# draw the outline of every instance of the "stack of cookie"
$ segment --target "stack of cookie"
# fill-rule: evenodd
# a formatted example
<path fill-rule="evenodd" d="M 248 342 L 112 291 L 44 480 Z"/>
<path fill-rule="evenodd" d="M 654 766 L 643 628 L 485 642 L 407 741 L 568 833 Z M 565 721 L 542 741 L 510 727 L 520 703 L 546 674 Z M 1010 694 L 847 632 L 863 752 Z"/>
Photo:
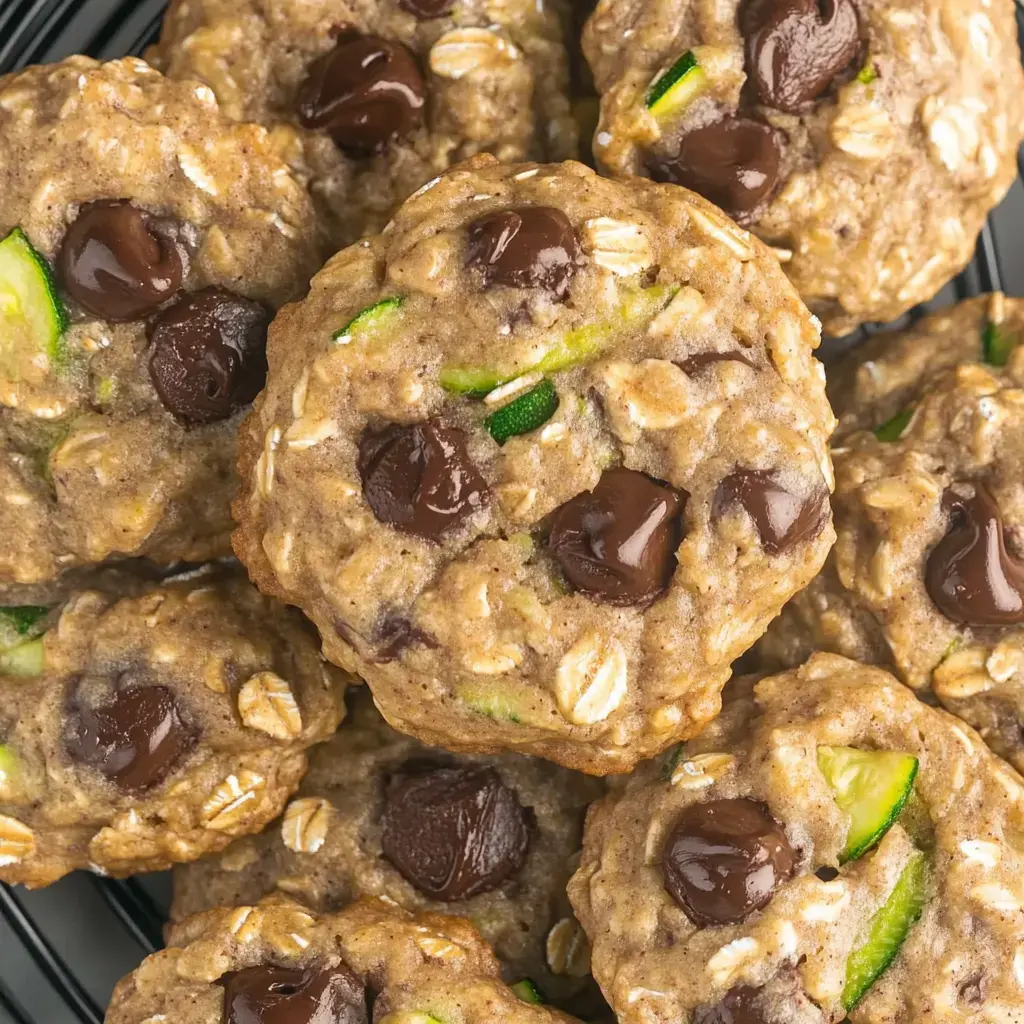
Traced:
<path fill-rule="evenodd" d="M 993 294 L 858 347 L 826 376 L 814 355 L 822 336 L 905 313 L 964 267 L 982 222 L 1010 185 L 1024 128 L 1024 83 L 1010 5 L 753 0 L 708 7 L 685 0 L 605 0 L 593 5 L 506 0 L 174 0 L 150 61 L 74 59 L 0 78 L 0 881 L 43 886 L 78 868 L 120 876 L 175 867 L 167 949 L 149 958 L 114 991 L 110 1024 L 489 1024 L 580 1019 L 642 1024 L 863 1024 L 1024 1020 L 1024 779 L 1024 580 L 1024 305 Z"/>

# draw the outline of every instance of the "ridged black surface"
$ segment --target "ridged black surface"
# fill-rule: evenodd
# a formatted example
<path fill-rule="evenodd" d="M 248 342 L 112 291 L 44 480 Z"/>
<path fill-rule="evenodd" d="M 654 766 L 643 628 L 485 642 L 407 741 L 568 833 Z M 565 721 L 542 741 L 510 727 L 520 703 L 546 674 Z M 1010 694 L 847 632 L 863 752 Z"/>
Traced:
<path fill-rule="evenodd" d="M 0 1024 L 102 1024 L 103 1011 L 113 983 L 159 946 L 169 890 L 166 875 L 118 881 L 78 873 L 34 894 L 0 885 Z M 53 61 L 81 51 L 103 59 L 139 53 L 155 39 L 166 0 L 0 0 L 0 75 L 32 63 Z M 899 322 L 908 322 L 922 311 L 999 287 L 1011 294 L 1024 293 L 1024 194 L 1018 181 L 1007 201 L 996 211 L 982 234 L 974 262 L 933 300 Z M 825 355 L 855 343 L 858 336 L 826 343 Z M 1016 0 L 1020 33 L 1024 0 Z"/>

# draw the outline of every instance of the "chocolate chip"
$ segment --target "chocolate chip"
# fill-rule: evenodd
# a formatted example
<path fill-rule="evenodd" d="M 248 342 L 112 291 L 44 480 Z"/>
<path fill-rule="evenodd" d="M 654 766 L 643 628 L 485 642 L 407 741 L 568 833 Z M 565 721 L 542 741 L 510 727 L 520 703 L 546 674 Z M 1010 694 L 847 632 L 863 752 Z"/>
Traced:
<path fill-rule="evenodd" d="M 66 233 L 57 258 L 57 272 L 62 287 L 69 297 L 89 314 L 110 321 L 129 321 L 143 318 L 174 296 L 182 288 L 186 258 L 183 247 L 175 239 L 181 227 L 170 220 L 161 220 L 123 200 L 95 202 L 85 205 Z"/>
<path fill-rule="evenodd" d="M 716 1003 L 699 1006 L 693 1011 L 690 1024 L 767 1024 L 767 1018 L 762 1010 L 759 997 L 761 992 L 759 987 L 740 985 L 728 990 L 720 1001 Z"/>
<path fill-rule="evenodd" d="M 716 490 L 712 505 L 712 518 L 717 520 L 735 505 L 741 506 L 752 519 L 764 550 L 771 555 L 787 552 L 800 543 L 818 535 L 827 520 L 829 507 L 827 490 L 823 486 L 805 499 L 795 495 L 783 486 L 773 471 L 738 469 L 724 478 Z"/>
<path fill-rule="evenodd" d="M 224 419 L 253 401 L 263 386 L 267 375 L 266 340 L 271 314 L 262 304 L 212 286 L 180 300 L 155 318 L 149 328 L 150 351 L 149 366 L 151 380 L 165 407 L 178 418 L 189 423 L 208 423 Z"/>
<path fill-rule="evenodd" d="M 466 265 L 482 273 L 484 288 L 499 285 L 520 288 L 543 288 L 559 299 L 565 298 L 578 266 L 580 255 L 579 244 L 571 223 L 564 213 L 555 208 L 535 206 L 490 213 L 472 222 L 467 228 L 468 242 Z"/>
<path fill-rule="evenodd" d="M 965 498 L 948 488 L 943 497 L 943 504 L 950 517 L 948 531 L 929 554 L 925 568 L 925 586 L 932 600 L 942 613 L 952 621 L 976 627 L 1017 625 L 1024 622 L 1024 565 L 1007 552 L 1002 516 L 995 499 L 983 485 L 977 484 L 973 498 Z"/>
<path fill-rule="evenodd" d="M 823 865 L 815 870 L 814 875 L 824 882 L 831 882 L 839 876 L 839 871 L 835 868 L 828 865 Z"/>
<path fill-rule="evenodd" d="M 689 376 L 697 375 L 710 366 L 722 362 L 737 362 L 752 368 L 756 369 L 755 364 L 745 355 L 739 351 L 723 352 L 715 352 L 711 351 L 695 354 L 676 364 Z"/>
<path fill-rule="evenodd" d="M 788 112 L 797 112 L 828 89 L 836 77 L 850 67 L 860 54 L 862 43 L 858 13 L 853 0 L 747 0 L 741 11 L 740 24 L 745 39 L 747 72 L 763 104 Z"/>
<path fill-rule="evenodd" d="M 224 989 L 224 1009 L 222 1018 L 226 1024 L 367 1024 L 368 1018 L 363 983 L 346 966 L 293 968 L 265 964 L 226 974 L 219 980 Z"/>
<path fill-rule="evenodd" d="M 172 691 L 166 687 L 129 685 L 115 693 L 109 700 L 95 707 L 81 706 L 76 708 L 69 726 L 67 749 L 73 761 L 98 770 L 122 789 L 128 791 L 143 791 L 161 783 L 196 742 L 197 732 L 184 721 Z"/>
<path fill-rule="evenodd" d="M 663 854 L 664 886 L 691 920 L 700 925 L 714 925 L 740 922 L 769 902 L 777 887 L 793 874 L 796 857 L 783 828 L 762 803 L 746 798 L 734 798 L 693 805 L 685 810 L 668 837 Z"/>
<path fill-rule="evenodd" d="M 779 181 L 782 155 L 782 134 L 767 124 L 750 118 L 732 115 L 684 134 L 675 155 L 649 158 L 649 169 L 654 180 L 686 186 L 722 208 L 741 223 L 756 221 L 759 209 L 770 197 Z"/>
<path fill-rule="evenodd" d="M 596 601 L 621 606 L 649 604 L 667 589 L 676 565 L 676 551 L 682 538 L 682 515 L 687 495 L 638 472 L 621 467 L 604 472 L 595 488 L 566 502 L 554 513 L 548 545 L 570 583 Z"/>
<path fill-rule="evenodd" d="M 380 430 L 365 429 L 360 440 L 358 463 L 365 498 L 378 519 L 404 532 L 437 542 L 462 524 L 485 504 L 489 494 L 486 483 L 469 457 L 464 431 L 446 427 L 436 420 L 413 425 L 391 424 Z"/>
<path fill-rule="evenodd" d="M 455 0 L 399 0 L 399 6 L 404 10 L 413 15 L 419 20 L 428 20 L 442 17 L 450 13 L 455 5 Z"/>
<path fill-rule="evenodd" d="M 423 124 L 426 86 L 415 57 L 404 45 L 375 36 L 346 32 L 341 35 L 334 49 L 313 64 L 298 98 L 299 121 L 306 128 L 327 131 L 341 149 L 360 156 L 379 151 L 394 139 L 407 136 Z"/>
<path fill-rule="evenodd" d="M 376 663 L 388 663 L 398 659 L 404 651 L 413 646 L 424 646 L 435 650 L 439 645 L 435 638 L 414 624 L 410 619 L 398 613 L 390 613 L 382 619 L 377 628 L 375 636 L 376 643 L 373 659 Z"/>
<path fill-rule="evenodd" d="M 454 768 L 436 768 L 402 773 L 391 781 L 382 820 L 382 849 L 385 856 L 411 885 L 429 897 L 447 902 L 462 900 L 494 889 L 520 871 L 525 861 L 529 839 L 527 817 L 514 792 L 504 784 L 498 773 L 491 767 L 469 766 Z"/>

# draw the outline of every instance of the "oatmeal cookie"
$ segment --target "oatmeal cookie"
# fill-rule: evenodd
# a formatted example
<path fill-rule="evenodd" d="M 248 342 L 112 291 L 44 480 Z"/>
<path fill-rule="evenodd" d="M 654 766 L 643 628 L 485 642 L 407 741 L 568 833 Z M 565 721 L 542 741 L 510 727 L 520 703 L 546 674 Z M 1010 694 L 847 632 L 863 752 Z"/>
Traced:
<path fill-rule="evenodd" d="M 396 206 L 429 179 L 476 152 L 493 152 L 500 160 L 561 159 L 577 155 L 577 132 L 567 95 L 568 63 L 556 7 L 531 0 L 346 0 L 174 0 L 167 15 L 160 44 L 148 56 L 172 77 L 198 78 L 208 84 L 230 116 L 275 125 L 292 163 L 304 176 L 338 247 L 382 229 Z"/>
<path fill-rule="evenodd" d="M 220 855 L 175 869 L 172 922 L 209 908 L 252 903 L 277 889 L 320 911 L 336 910 L 360 896 L 385 896 L 410 911 L 438 911 L 470 918 L 500 959 L 510 979 L 531 978 L 545 995 L 560 1002 L 584 989 L 589 972 L 588 946 L 571 917 L 564 891 L 579 851 L 584 811 L 605 790 L 598 781 L 542 761 L 511 754 L 494 757 L 457 757 L 421 744 L 389 729 L 364 688 L 356 694 L 348 721 L 333 739 L 311 751 L 309 772 L 279 822 L 260 835 L 239 840 Z M 572 956 L 558 956 L 562 932 Z"/>
<path fill-rule="evenodd" d="M 180 929 L 175 945 L 152 955 L 115 987 L 105 1024 L 136 1024 L 140 1021 L 167 1021 L 176 1024 L 249 1024 L 280 1021 L 302 1024 L 462 1024 L 571 1024 L 572 1018 L 541 1005 L 529 990 L 513 990 L 502 983 L 496 958 L 467 920 L 433 913 L 411 914 L 385 899 L 366 899 L 334 914 L 317 915 L 301 905 L 279 897 L 269 897 L 254 906 L 218 909 L 191 917 Z"/>
<path fill-rule="evenodd" d="M 824 649 L 890 666 L 914 689 L 931 691 L 947 709 L 973 725 L 998 753 L 1024 768 L 1024 348 L 1016 345 L 1024 330 L 1024 302 L 997 294 L 960 303 L 897 335 L 879 336 L 837 368 L 829 383 L 840 422 L 835 448 L 836 490 L 833 502 L 838 541 L 822 575 L 783 611 L 758 650 L 767 665 L 794 664 L 809 648 Z"/>
<path fill-rule="evenodd" d="M 831 544 L 827 439 L 833 423 L 816 360 L 817 328 L 765 247 L 698 197 L 671 185 L 611 182 L 579 164 L 502 166 L 483 156 L 444 176 L 401 208 L 388 232 L 343 251 L 315 278 L 309 299 L 282 312 L 271 330 L 269 381 L 242 433 L 236 550 L 261 588 L 303 608 L 320 628 L 328 658 L 367 679 L 388 722 L 432 745 L 480 753 L 514 748 L 597 774 L 625 770 L 713 718 L 733 660 L 755 641 L 784 602 L 817 573 Z"/>
<path fill-rule="evenodd" d="M 129 59 L 103 64 L 76 56 L 58 65 L 35 67 L 0 80 L 0 443 L 0 586 L 51 582 L 64 570 L 118 556 L 146 556 L 160 562 L 196 561 L 229 553 L 230 502 L 235 490 L 235 437 L 243 410 L 261 389 L 266 372 L 265 335 L 273 307 L 302 293 L 318 260 L 316 219 L 308 196 L 274 152 L 265 128 L 235 124 L 219 114 L 209 88 L 170 81 L 140 61 Z"/>
<path fill-rule="evenodd" d="M 297 613 L 259 595 L 238 572 L 211 567 L 154 585 L 137 586 L 120 598 L 108 589 L 78 591 L 56 607 L 0 607 L 0 880 L 41 887 L 80 867 L 117 875 L 164 868 L 223 848 L 235 837 L 257 831 L 279 814 L 306 770 L 306 747 L 328 737 L 342 718 L 344 675 L 321 660 L 316 636 Z"/>
<path fill-rule="evenodd" d="M 830 334 L 843 334 L 865 320 L 888 321 L 932 295 L 969 261 L 986 214 L 1000 201 L 1016 176 L 1015 152 L 1024 132 L 1024 84 L 1012 3 L 989 4 L 987 0 L 928 0 L 910 5 L 877 0 L 731 0 L 715 5 L 686 0 L 602 0 L 586 31 L 583 43 L 603 102 L 594 150 L 599 162 L 617 175 L 641 174 L 698 190 L 776 248 L 794 285 Z"/>
<path fill-rule="evenodd" d="M 594 807 L 588 818 L 581 867 L 570 883 L 570 897 L 593 943 L 593 970 L 623 1024 L 724 1024 L 833 1024 L 847 1017 L 855 1024 L 1016 1020 L 1021 1013 L 1024 936 L 1021 830 L 1024 780 L 985 747 L 978 734 L 946 713 L 923 704 L 885 671 L 820 653 L 799 669 L 762 680 L 728 701 L 720 719 L 674 755 L 646 765 Z"/>

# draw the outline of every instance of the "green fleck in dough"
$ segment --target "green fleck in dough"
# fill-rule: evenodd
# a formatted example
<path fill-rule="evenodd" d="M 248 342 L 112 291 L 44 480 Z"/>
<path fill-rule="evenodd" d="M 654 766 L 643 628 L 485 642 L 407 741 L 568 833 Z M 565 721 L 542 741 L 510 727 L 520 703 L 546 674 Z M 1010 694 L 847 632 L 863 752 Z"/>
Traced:
<path fill-rule="evenodd" d="M 874 435 L 879 441 L 888 442 L 893 442 L 899 439 L 911 420 L 914 410 L 912 405 L 899 412 L 879 426 L 874 429 Z"/>
<path fill-rule="evenodd" d="M 543 1001 L 535 983 L 531 980 L 526 978 L 510 986 L 511 990 L 515 993 L 520 1000 L 526 1003 L 537 1005 L 542 1005 Z"/>
<path fill-rule="evenodd" d="M 996 324 L 990 322 L 985 325 L 982 334 L 982 349 L 983 361 L 991 366 L 1001 367 L 1006 365 L 1013 350 L 1017 343 L 1017 334 L 1002 331 Z"/>

